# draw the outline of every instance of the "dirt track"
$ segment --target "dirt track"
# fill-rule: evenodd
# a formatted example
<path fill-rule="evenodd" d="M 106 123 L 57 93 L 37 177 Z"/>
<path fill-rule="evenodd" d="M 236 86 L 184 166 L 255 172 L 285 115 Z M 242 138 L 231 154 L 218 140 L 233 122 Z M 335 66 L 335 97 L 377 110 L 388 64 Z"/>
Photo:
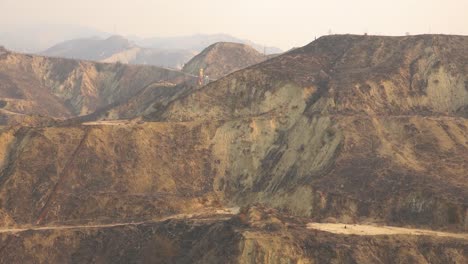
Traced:
<path fill-rule="evenodd" d="M 337 234 L 352 235 L 368 236 L 387 235 L 406 235 L 427 236 L 431 236 L 450 237 L 455 238 L 464 239 L 468 240 L 468 234 L 464 233 L 453 233 L 433 231 L 429 230 L 404 228 L 388 226 L 359 225 L 335 223 L 310 223 L 306 225 L 308 229 L 314 229 L 328 232 Z"/>
<path fill-rule="evenodd" d="M 186 214 L 179 214 L 148 221 L 130 222 L 117 223 L 107 224 L 83 225 L 71 225 L 49 226 L 33 226 L 13 228 L 0 229 L 0 233 L 18 233 L 28 231 L 36 231 L 57 230 L 80 229 L 107 228 L 136 225 L 146 224 L 160 222 L 173 219 L 189 219 L 193 218 L 199 220 L 206 220 L 215 217 L 219 218 L 221 216 L 231 216 L 239 212 L 238 206 L 233 208 L 229 208 L 215 209 L 200 213 Z"/>
<path fill-rule="evenodd" d="M 85 122 L 81 124 L 87 126 L 100 125 L 127 125 L 131 123 L 130 121 L 126 120 L 109 120 L 107 121 L 101 121 Z"/>

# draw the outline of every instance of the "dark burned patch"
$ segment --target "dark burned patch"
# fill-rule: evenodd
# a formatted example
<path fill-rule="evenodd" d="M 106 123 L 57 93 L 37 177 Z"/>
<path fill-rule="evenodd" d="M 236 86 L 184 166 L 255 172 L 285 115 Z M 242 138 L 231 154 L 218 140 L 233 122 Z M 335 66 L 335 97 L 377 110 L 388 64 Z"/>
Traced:
<path fill-rule="evenodd" d="M 371 88 L 371 86 L 366 83 L 361 85 L 360 85 L 359 89 L 362 93 L 366 93 L 365 94 L 370 92 Z"/>
<path fill-rule="evenodd" d="M 405 132 L 410 135 L 415 135 L 419 133 L 420 132 L 414 124 L 410 123 L 411 124 L 405 124 L 404 127 Z"/>
<path fill-rule="evenodd" d="M 426 95 L 427 87 L 428 83 L 426 79 L 424 79 L 419 75 L 418 70 L 419 66 L 418 64 L 420 59 L 422 59 L 423 55 L 420 55 L 420 56 L 411 62 L 409 66 L 409 87 L 410 95 L 419 95 L 421 94 Z"/>
<path fill-rule="evenodd" d="M 413 107 L 413 109 L 412 109 L 415 114 L 422 116 L 430 116 L 434 113 L 432 109 L 430 107 L 426 106 L 415 106 L 417 107 Z"/>
<path fill-rule="evenodd" d="M 419 142 L 414 146 L 417 151 L 425 152 L 430 153 L 437 153 L 439 152 L 439 148 L 436 142 L 428 140 L 424 140 L 423 142 Z"/>
<path fill-rule="evenodd" d="M 420 78 L 415 78 L 417 79 L 412 80 L 411 85 L 410 95 L 427 95 L 428 80 Z"/>
<path fill-rule="evenodd" d="M 373 210 L 371 204 L 366 202 L 360 202 L 362 203 L 358 203 L 357 216 L 360 217 L 369 217 L 371 214 Z"/>
<path fill-rule="evenodd" d="M 284 149 L 277 147 L 273 147 L 268 153 L 262 161 L 261 164 L 261 173 L 254 183 L 252 188 L 254 192 L 258 192 L 266 189 L 270 182 L 271 175 L 270 174 L 272 170 L 275 166 L 281 159 L 285 151 Z"/>
<path fill-rule="evenodd" d="M 389 217 L 388 221 L 395 223 L 401 224 L 410 223 L 427 226 L 433 224 L 435 216 L 434 214 L 435 210 L 435 204 L 431 197 L 425 197 L 424 200 L 430 201 L 426 203 L 421 202 L 424 199 L 418 199 L 411 202 L 400 207 L 396 205 L 392 208 L 391 213 L 387 216 Z"/>
<path fill-rule="evenodd" d="M 207 256 L 211 263 L 229 263 L 240 255 L 239 245 L 243 237 L 225 222 L 205 223 L 201 225 L 186 221 L 166 221 L 166 222 L 150 224 L 99 229 L 34 232 L 30 231 L 21 233 L 8 239 L 0 239 L 6 241 L 0 244 L 2 251 L 0 258 L 0 263 L 32 263 L 40 257 L 46 257 L 48 263 L 183 263 L 203 263 Z M 33 243 L 36 250 L 28 250 L 28 243 Z"/>
<path fill-rule="evenodd" d="M 467 130 L 468 129 L 464 124 L 460 122 L 461 123 L 457 123 L 457 126 L 462 130 Z"/>
<path fill-rule="evenodd" d="M 457 138 L 451 133 L 451 129 L 450 128 L 447 124 L 442 122 L 443 121 L 439 121 L 438 123 L 443 129 L 446 134 L 453 142 L 457 142 Z"/>
<path fill-rule="evenodd" d="M 11 148 L 11 150 L 6 159 L 5 162 L 6 167 L 1 168 L 0 173 L 0 187 L 3 187 L 3 185 L 13 174 L 15 169 L 16 163 L 15 157 L 19 155 L 21 151 L 20 147 L 23 140 L 27 137 L 30 130 L 30 129 L 26 127 L 22 127 L 14 133 L 15 138 L 16 138 Z M 0 123 L 2 118 L 0 114 Z M 5 124 L 7 121 L 6 119 Z M 5 119 L 7 118 L 6 116 Z"/>
<path fill-rule="evenodd" d="M 79 61 L 68 59 L 55 59 L 51 60 L 52 63 L 50 71 L 50 77 L 54 79 L 59 82 L 64 82 L 70 75 L 79 65 Z"/>
<path fill-rule="evenodd" d="M 106 63 L 95 63 L 95 67 L 96 71 L 101 72 L 106 71 L 108 68 L 108 64 Z"/>
<path fill-rule="evenodd" d="M 330 80 L 327 78 L 323 78 L 318 80 L 316 84 L 317 90 L 316 92 L 311 95 L 308 99 L 306 103 L 306 109 L 304 113 L 307 117 L 311 118 L 315 115 L 312 109 L 314 104 L 321 98 L 327 95 L 327 94 L 329 90 Z"/>
<path fill-rule="evenodd" d="M 270 174 L 272 170 L 281 159 L 285 151 L 285 149 L 281 147 L 287 142 L 287 131 L 278 131 L 278 137 L 274 145 L 270 149 L 263 160 L 261 162 L 260 170 L 260 175 L 256 179 L 253 185 L 252 190 L 254 192 L 258 192 L 264 190 L 269 184 L 271 178 Z M 227 181 L 225 184 L 232 185 L 235 183 Z"/>
<path fill-rule="evenodd" d="M 22 99 L 24 98 L 24 94 L 22 92 L 13 80 L 6 74 L 0 72 L 0 97 L 6 97 L 18 99 Z"/>
<path fill-rule="evenodd" d="M 8 123 L 9 117 L 6 115 L 2 113 L 0 113 L 0 125 L 7 125 Z"/>
<path fill-rule="evenodd" d="M 434 70 L 438 70 L 442 65 L 442 62 L 439 60 L 438 60 L 432 65 L 432 69 Z"/>
<path fill-rule="evenodd" d="M 297 166 L 294 165 L 290 167 L 281 180 L 271 191 L 273 192 L 278 191 L 279 188 L 286 188 L 289 186 L 294 184 L 297 180 L 297 170 L 298 172 Z"/>
<path fill-rule="evenodd" d="M 305 148 L 304 144 L 301 144 L 301 145 L 298 149 L 297 151 L 300 153 L 303 153 L 305 149 Z"/>
<path fill-rule="evenodd" d="M 317 260 L 317 263 L 329 263 L 333 259 L 337 259 L 337 253 L 335 249 L 335 245 L 331 243 L 324 243 L 315 237 L 309 236 L 302 242 L 301 248 L 305 254 L 307 256 L 313 259 Z"/>
<path fill-rule="evenodd" d="M 447 219 L 449 224 L 453 224 L 457 225 L 463 223 L 462 219 L 464 218 L 463 213 L 464 213 L 463 210 L 459 210 L 462 209 L 453 205 L 452 205 L 447 208 Z"/>
<path fill-rule="evenodd" d="M 80 114 L 80 110 L 81 106 L 77 105 L 74 105 L 72 100 L 70 99 L 66 99 L 63 104 L 67 110 L 68 110 L 75 115 L 79 115 Z M 81 101 L 80 103 L 82 104 L 83 102 Z"/>

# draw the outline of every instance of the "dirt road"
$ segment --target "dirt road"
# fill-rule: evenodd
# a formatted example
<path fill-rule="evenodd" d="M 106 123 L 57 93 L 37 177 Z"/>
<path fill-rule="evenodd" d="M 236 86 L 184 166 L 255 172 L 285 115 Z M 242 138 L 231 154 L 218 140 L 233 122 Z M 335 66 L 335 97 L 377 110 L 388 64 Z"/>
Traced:
<path fill-rule="evenodd" d="M 428 236 L 432 236 L 449 237 L 463 239 L 468 240 L 468 234 L 464 233 L 454 233 L 434 231 L 430 230 L 418 229 L 405 228 L 389 226 L 380 226 L 355 224 L 325 223 L 310 223 L 306 225 L 308 229 L 312 229 L 324 231 L 337 234 L 352 235 L 370 236 L 385 235 L 405 235 Z"/>
<path fill-rule="evenodd" d="M 126 226 L 133 226 L 160 222 L 173 219 L 193 219 L 202 220 L 217 219 L 224 216 L 231 216 L 239 212 L 239 207 L 234 207 L 232 208 L 217 208 L 198 213 L 184 214 L 178 214 L 165 217 L 153 220 L 144 221 L 136 222 L 127 222 L 106 224 L 74 225 L 47 226 L 27 226 L 15 228 L 8 228 L 0 229 L 0 233 L 19 233 L 32 230 L 33 231 L 59 230 L 80 229 L 108 228 Z"/>
<path fill-rule="evenodd" d="M 81 124 L 85 126 L 103 125 L 109 125 L 113 126 L 120 125 L 126 125 L 131 124 L 131 121 L 127 120 L 109 120 L 105 121 L 99 121 L 85 122 Z"/>

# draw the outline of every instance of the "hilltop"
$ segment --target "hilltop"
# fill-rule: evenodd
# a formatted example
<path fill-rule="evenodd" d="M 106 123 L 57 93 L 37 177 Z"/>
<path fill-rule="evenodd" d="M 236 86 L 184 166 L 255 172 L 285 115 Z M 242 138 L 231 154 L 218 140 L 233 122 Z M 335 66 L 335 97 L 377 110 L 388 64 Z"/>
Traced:
<path fill-rule="evenodd" d="M 212 79 L 217 79 L 233 72 L 261 62 L 267 59 L 267 56 L 260 53 L 250 46 L 244 44 L 223 42 L 219 42 L 212 45 L 203 50 L 202 52 L 185 64 L 182 70 L 187 73 L 198 75 L 199 69 L 204 68 L 204 73 Z"/>

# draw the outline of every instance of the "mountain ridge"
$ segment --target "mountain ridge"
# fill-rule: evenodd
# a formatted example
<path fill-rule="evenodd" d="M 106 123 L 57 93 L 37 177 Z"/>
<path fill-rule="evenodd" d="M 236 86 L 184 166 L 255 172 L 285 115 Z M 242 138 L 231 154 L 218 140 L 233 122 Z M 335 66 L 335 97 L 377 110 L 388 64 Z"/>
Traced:
<path fill-rule="evenodd" d="M 159 48 L 172 48 L 177 47 L 181 49 L 187 49 L 194 50 L 200 52 L 207 47 L 215 43 L 220 42 L 230 42 L 244 44 L 254 47 L 258 52 L 263 53 L 266 51 L 267 55 L 282 53 L 283 51 L 276 47 L 266 46 L 258 44 L 252 41 L 238 38 L 232 36 L 227 34 L 194 34 L 196 35 L 174 37 L 170 37 L 148 38 L 144 39 L 138 38 L 133 38 L 135 42 L 143 46 Z"/>
<path fill-rule="evenodd" d="M 54 58 L 16 53 L 8 51 L 0 55 L 0 97 L 2 114 L 12 117 L 22 115 L 40 115 L 55 118 L 67 118 L 89 114 L 99 109 L 119 102 L 124 101 L 153 83 L 157 83 L 170 86 L 193 78 L 181 72 L 173 70 L 160 68 L 155 66 L 147 66 L 101 63 L 58 58 Z"/>
<path fill-rule="evenodd" d="M 160 78 L 134 93 L 126 93 L 121 102 L 102 113 L 96 108 L 86 120 L 73 119 L 41 126 L 16 125 L 0 127 L 0 253 L 0 262 L 92 262 L 134 263 L 155 261 L 173 263 L 300 263 L 465 263 L 468 225 L 468 119 L 466 113 L 468 102 L 468 36 L 429 35 L 397 37 L 334 35 L 320 38 L 305 46 L 229 74 L 203 86 L 196 85 L 194 76 L 186 80 L 181 72 L 169 79 Z M 0 90 L 12 98 L 21 78 L 0 76 Z M 97 64 L 114 74 L 124 66 Z M 32 64 L 28 62 L 12 69 L 19 75 Z M 141 78 L 131 72 L 127 80 L 130 84 Z M 119 91 L 114 85 L 106 95 Z M 10 55 L 0 55 L 0 68 L 2 60 Z"/>
<path fill-rule="evenodd" d="M 169 38 L 161 38 L 146 40 L 135 38 L 133 40 L 117 35 L 111 36 L 105 39 L 96 37 L 70 40 L 55 45 L 40 53 L 47 56 L 71 58 L 87 60 L 110 62 L 118 62 L 134 64 L 145 64 L 175 68 L 180 68 L 194 56 L 208 46 L 220 41 L 221 40 L 230 40 L 239 43 L 244 43 L 255 46 L 258 50 L 260 46 L 250 41 L 246 41 L 235 38 L 228 35 L 218 34 L 220 35 L 196 35 L 187 37 Z M 278 49 L 269 49 L 275 52 L 282 52 Z"/>

